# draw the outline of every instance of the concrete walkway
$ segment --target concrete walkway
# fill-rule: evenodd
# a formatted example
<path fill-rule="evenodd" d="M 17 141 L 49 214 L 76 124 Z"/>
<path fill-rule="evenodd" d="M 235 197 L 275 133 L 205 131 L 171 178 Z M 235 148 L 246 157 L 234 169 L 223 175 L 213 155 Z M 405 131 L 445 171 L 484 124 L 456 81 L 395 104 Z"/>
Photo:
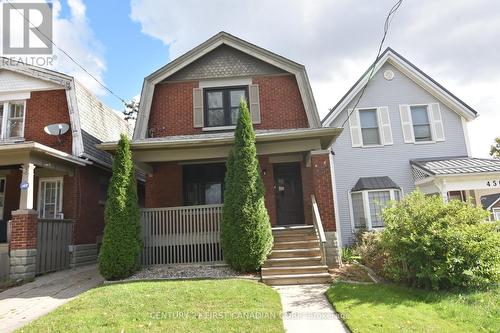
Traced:
<path fill-rule="evenodd" d="M 324 294 L 330 285 L 295 285 L 293 286 L 278 286 L 274 287 L 280 295 L 284 313 L 283 319 L 286 332 L 290 333 L 301 332 L 317 332 L 340 333 L 349 332 L 340 320 L 338 316 Z"/>
<path fill-rule="evenodd" d="M 49 274 L 39 277 L 34 281 L 21 286 L 12 288 L 0 293 L 0 322 L 1 332 L 10 332 L 23 326 L 35 319 L 42 316 L 74 298 L 81 293 L 102 283 L 103 279 L 99 274 L 95 265 L 91 265 Z"/>

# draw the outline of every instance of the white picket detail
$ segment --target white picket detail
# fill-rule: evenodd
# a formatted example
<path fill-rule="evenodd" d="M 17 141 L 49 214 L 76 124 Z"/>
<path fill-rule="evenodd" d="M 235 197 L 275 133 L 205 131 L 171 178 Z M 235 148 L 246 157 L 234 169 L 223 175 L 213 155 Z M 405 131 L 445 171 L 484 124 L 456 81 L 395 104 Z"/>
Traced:
<path fill-rule="evenodd" d="M 221 262 L 223 258 L 220 243 L 220 226 L 222 215 L 222 204 L 207 205 L 141 209 L 141 217 L 143 248 L 141 258 L 143 265 L 149 265 L 183 263 Z"/>

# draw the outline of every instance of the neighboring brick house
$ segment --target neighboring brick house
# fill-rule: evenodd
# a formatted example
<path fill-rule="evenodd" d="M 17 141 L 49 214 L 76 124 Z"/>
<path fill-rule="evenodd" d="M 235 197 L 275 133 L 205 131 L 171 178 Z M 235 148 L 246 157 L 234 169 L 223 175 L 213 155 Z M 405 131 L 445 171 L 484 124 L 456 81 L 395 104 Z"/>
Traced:
<path fill-rule="evenodd" d="M 305 234 L 313 222 L 320 220 L 326 233 L 326 259 L 331 266 L 338 262 L 336 247 L 336 226 L 334 215 L 329 148 L 341 129 L 322 128 L 314 99 L 304 66 L 270 52 L 226 33 L 221 32 L 145 78 L 141 98 L 141 102 L 132 145 L 135 160 L 146 172 L 145 206 L 149 209 L 143 210 L 143 220 L 154 215 L 152 224 L 145 228 L 146 263 L 187 262 L 204 260 L 192 252 L 208 244 L 201 244 L 207 236 L 204 230 L 205 217 L 211 209 L 219 212 L 223 202 L 225 162 L 234 140 L 234 132 L 241 97 L 247 99 L 255 130 L 258 156 L 265 189 L 265 201 L 273 227 L 302 226 Z M 192 231 L 192 240 L 180 240 L 175 225 Z M 98 146 L 103 150 L 114 151 L 117 143 L 105 143 Z M 270 258 L 283 259 L 280 251 L 273 251 Z M 294 245 L 306 252 L 299 241 Z M 285 228 L 300 233 L 300 228 Z M 310 264 L 303 255 L 304 265 Z M 313 195 L 318 204 L 313 206 Z M 175 230 L 166 230 L 171 225 Z M 164 234 L 165 238 L 155 237 Z M 172 253 L 180 250 L 181 254 Z"/>
<path fill-rule="evenodd" d="M 101 141 L 118 140 L 120 133 L 130 133 L 128 124 L 113 111 L 100 102 L 88 91 L 71 77 L 57 72 L 2 59 L 0 70 L 0 242 L 8 242 L 8 221 L 10 221 L 10 246 L 11 278 L 23 278 L 47 271 L 96 261 L 98 245 L 102 236 L 104 222 L 103 217 L 107 186 L 111 173 L 111 155 L 94 148 Z M 49 135 L 47 125 L 64 124 L 60 126 L 63 131 L 60 135 Z M 64 133 L 65 125 L 70 126 Z"/>

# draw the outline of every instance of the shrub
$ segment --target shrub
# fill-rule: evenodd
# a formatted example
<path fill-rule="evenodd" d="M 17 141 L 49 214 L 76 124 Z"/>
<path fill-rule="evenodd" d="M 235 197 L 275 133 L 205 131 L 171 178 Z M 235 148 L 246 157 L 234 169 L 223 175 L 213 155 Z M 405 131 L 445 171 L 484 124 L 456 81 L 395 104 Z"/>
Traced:
<path fill-rule="evenodd" d="M 255 145 L 255 134 L 246 102 L 242 100 L 240 104 L 240 114 L 235 133 L 235 144 L 228 158 L 224 197 L 223 217 L 221 231 L 221 242 L 225 261 L 234 269 L 240 271 L 255 271 L 260 267 L 271 250 L 273 242 L 269 217 L 264 202 L 264 190 Z"/>
<path fill-rule="evenodd" d="M 130 144 L 127 135 L 121 135 L 113 165 L 113 173 L 108 190 L 107 199 L 105 210 L 105 224 L 102 247 L 99 256 L 99 270 L 105 279 L 112 280 L 128 277 L 139 268 L 139 257 L 141 245 L 140 232 L 140 219 L 135 178 L 135 172 L 132 160 L 132 154 L 130 150 Z"/>
<path fill-rule="evenodd" d="M 485 221 L 487 214 L 483 209 L 474 206 L 470 203 L 454 201 L 445 204 L 440 196 L 425 196 L 420 192 L 416 191 L 399 202 L 392 204 L 382 212 L 386 228 L 382 234 L 382 244 L 388 255 L 384 271 L 390 278 L 416 286 L 438 289 L 457 287 L 479 287 L 493 283 L 498 283 L 500 278 L 500 234 L 496 229 L 497 225 Z"/>
<path fill-rule="evenodd" d="M 380 276 L 384 275 L 383 272 L 385 261 L 387 260 L 387 256 L 382 244 L 381 239 L 381 233 L 372 231 L 367 231 L 360 233 L 357 237 L 358 239 L 356 247 L 356 251 L 359 255 L 361 259 L 360 262 L 369 267 L 376 272 Z"/>
<path fill-rule="evenodd" d="M 343 247 L 341 251 L 342 262 L 345 263 L 351 263 L 360 262 L 361 258 L 361 257 L 357 252 L 356 247 Z"/>

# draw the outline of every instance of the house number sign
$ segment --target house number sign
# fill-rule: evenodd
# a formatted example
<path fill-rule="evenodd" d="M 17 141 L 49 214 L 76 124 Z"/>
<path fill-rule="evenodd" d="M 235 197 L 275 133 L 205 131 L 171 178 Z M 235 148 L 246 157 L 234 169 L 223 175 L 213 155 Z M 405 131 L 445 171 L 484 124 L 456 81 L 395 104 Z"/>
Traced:
<path fill-rule="evenodd" d="M 488 187 L 496 187 L 500 186 L 500 180 L 496 181 L 498 180 L 490 180 L 492 181 L 487 181 L 486 184 Z"/>

